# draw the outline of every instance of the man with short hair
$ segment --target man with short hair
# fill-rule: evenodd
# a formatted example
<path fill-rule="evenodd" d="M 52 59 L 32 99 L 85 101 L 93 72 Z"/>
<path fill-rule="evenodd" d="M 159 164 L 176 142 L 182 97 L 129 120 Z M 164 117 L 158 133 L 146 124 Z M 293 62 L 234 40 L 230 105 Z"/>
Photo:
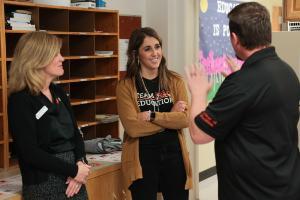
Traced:
<path fill-rule="evenodd" d="M 278 57 L 273 46 L 271 48 L 271 25 L 269 13 L 265 7 L 255 2 L 249 2 L 238 5 L 228 14 L 231 42 L 237 57 L 245 61 L 241 69 L 227 76 L 212 102 L 207 106 L 206 102 L 207 94 L 211 86 L 204 72 L 195 66 L 186 70 L 188 83 L 192 99 L 190 115 L 190 134 L 193 141 L 198 144 L 206 143 L 215 140 L 215 150 L 220 200 L 300 200 L 300 155 L 298 147 L 298 137 L 297 124 L 299 117 L 300 83 L 293 69 Z"/>

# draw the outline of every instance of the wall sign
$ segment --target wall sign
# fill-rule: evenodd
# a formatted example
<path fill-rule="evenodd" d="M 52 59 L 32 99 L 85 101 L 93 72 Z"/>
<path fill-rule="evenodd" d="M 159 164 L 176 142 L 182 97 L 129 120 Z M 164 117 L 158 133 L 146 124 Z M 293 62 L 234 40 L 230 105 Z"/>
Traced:
<path fill-rule="evenodd" d="M 200 41 L 199 48 L 199 62 L 205 69 L 210 78 L 213 82 L 213 86 L 208 96 L 208 100 L 212 100 L 221 84 L 224 78 L 221 74 L 222 70 L 223 71 L 230 74 L 230 70 L 226 61 L 227 56 L 234 58 L 236 57 L 232 48 L 229 36 L 230 35 L 227 15 L 231 10 L 242 1 L 226 0 L 200 0 L 199 27 L 200 28 L 199 33 Z M 238 64 L 241 64 L 241 61 L 235 59 Z"/>

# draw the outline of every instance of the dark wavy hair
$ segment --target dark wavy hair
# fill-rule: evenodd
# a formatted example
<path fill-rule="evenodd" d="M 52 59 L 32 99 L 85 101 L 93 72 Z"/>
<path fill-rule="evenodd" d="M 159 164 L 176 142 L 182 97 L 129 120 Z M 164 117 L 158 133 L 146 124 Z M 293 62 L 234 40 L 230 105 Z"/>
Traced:
<path fill-rule="evenodd" d="M 261 46 L 268 46 L 271 44 L 272 38 L 270 15 L 267 9 L 262 5 L 256 2 L 248 2 L 246 3 L 242 3 L 238 5 L 234 8 L 228 13 L 230 33 L 234 32 L 239 38 L 242 45 L 247 49 L 251 50 Z"/>
<path fill-rule="evenodd" d="M 143 27 L 145 28 L 140 28 L 133 31 L 130 37 L 128 46 L 127 55 L 128 59 L 127 64 L 127 72 L 125 78 L 135 79 L 139 80 L 141 79 L 140 74 L 140 69 L 141 67 L 138 60 L 139 49 L 142 44 L 143 44 L 145 37 L 152 37 L 158 40 L 162 48 L 162 40 L 154 29 L 149 27 Z M 173 76 L 179 76 L 178 74 L 168 69 L 166 64 L 166 60 L 164 56 L 163 55 L 158 69 L 159 82 L 161 90 L 162 89 L 168 90 L 169 88 L 168 84 L 169 86 L 170 77 Z"/>

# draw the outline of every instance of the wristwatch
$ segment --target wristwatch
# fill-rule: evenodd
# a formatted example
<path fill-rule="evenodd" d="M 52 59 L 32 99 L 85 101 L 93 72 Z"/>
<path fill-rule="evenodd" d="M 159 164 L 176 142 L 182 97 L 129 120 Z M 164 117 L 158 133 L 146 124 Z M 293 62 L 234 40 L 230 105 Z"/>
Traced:
<path fill-rule="evenodd" d="M 155 119 L 155 115 L 156 115 L 154 111 L 151 111 L 150 116 L 150 122 L 154 121 Z"/>

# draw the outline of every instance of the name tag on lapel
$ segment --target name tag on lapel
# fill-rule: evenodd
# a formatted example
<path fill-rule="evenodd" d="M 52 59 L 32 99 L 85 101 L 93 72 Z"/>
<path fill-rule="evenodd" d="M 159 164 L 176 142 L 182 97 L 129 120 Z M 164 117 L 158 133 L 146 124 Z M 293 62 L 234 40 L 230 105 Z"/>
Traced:
<path fill-rule="evenodd" d="M 36 119 L 38 119 L 38 120 L 45 114 L 48 109 L 46 106 L 43 106 L 35 115 Z"/>

